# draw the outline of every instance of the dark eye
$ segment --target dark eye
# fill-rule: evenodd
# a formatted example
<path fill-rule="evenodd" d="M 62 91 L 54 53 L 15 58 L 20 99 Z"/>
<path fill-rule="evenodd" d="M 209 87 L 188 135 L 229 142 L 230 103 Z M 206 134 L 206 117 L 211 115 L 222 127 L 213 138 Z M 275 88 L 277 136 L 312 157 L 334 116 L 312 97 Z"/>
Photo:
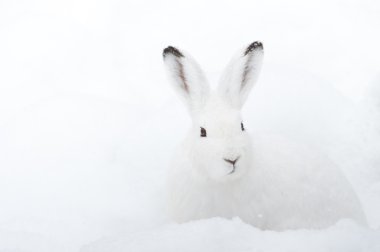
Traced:
<path fill-rule="evenodd" d="M 200 136 L 202 137 L 206 137 L 207 135 L 207 134 L 205 129 L 201 127 L 201 132 Z"/>
<path fill-rule="evenodd" d="M 241 121 L 241 130 L 244 131 L 245 130 L 244 125 Z"/>

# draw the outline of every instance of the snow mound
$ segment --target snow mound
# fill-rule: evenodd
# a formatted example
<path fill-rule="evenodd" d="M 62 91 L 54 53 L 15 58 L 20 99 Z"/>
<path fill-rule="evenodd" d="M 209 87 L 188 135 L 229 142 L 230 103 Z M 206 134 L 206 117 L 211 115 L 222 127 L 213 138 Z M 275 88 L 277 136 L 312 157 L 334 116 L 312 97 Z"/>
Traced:
<path fill-rule="evenodd" d="M 111 237 L 102 239 L 82 247 L 81 252 L 96 252 L 157 251 L 163 251 L 168 252 L 173 251 L 216 251 L 220 252 L 225 251 L 232 251 L 237 252 L 242 251 L 268 251 L 266 252 L 283 251 L 302 252 L 307 251 L 311 252 L 332 251 L 336 252 L 343 251 L 355 251 L 378 252 L 380 249 L 380 230 L 372 230 L 361 227 L 348 220 L 344 220 L 329 228 L 324 230 L 301 230 L 281 232 L 267 231 L 260 230 L 244 223 L 239 219 L 228 220 L 219 218 L 191 222 L 184 224 L 168 224 L 148 231 Z"/>

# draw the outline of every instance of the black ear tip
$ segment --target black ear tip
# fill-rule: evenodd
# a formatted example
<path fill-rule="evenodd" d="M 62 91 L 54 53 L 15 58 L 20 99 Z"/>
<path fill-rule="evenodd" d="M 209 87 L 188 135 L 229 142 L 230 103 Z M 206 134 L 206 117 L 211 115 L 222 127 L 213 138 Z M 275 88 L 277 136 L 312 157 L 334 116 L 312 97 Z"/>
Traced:
<path fill-rule="evenodd" d="M 166 55 L 171 54 L 177 57 L 184 57 L 184 55 L 176 48 L 172 46 L 169 46 L 163 50 L 163 56 L 165 59 Z"/>
<path fill-rule="evenodd" d="M 261 50 L 263 49 L 263 45 L 262 42 L 258 41 L 254 41 L 256 42 L 251 43 L 247 48 L 244 55 L 246 55 L 255 50 Z"/>

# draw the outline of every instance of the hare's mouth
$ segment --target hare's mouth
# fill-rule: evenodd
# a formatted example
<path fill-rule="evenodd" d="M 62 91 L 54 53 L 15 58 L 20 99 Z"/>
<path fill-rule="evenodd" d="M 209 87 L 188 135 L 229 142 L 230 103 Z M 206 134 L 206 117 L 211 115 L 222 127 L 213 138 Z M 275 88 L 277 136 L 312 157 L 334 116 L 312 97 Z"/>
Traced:
<path fill-rule="evenodd" d="M 234 164 L 232 169 L 227 175 L 233 174 L 234 173 L 236 169 L 235 165 Z"/>

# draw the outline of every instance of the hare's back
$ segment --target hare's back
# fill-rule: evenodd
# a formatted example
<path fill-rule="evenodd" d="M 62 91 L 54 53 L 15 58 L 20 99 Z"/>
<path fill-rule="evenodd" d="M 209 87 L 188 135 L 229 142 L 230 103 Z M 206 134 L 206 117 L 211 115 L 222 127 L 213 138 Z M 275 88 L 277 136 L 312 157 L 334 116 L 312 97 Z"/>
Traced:
<path fill-rule="evenodd" d="M 261 212 L 266 213 L 269 221 L 267 225 L 277 227 L 268 227 L 277 229 L 292 228 L 325 227 L 335 223 L 339 219 L 347 218 L 354 219 L 360 222 L 365 222 L 364 214 L 357 196 L 348 180 L 338 166 L 321 153 L 302 144 L 292 142 L 286 139 L 274 136 L 262 136 L 254 139 L 252 176 L 254 193 L 260 193 L 260 200 L 262 204 Z"/>

